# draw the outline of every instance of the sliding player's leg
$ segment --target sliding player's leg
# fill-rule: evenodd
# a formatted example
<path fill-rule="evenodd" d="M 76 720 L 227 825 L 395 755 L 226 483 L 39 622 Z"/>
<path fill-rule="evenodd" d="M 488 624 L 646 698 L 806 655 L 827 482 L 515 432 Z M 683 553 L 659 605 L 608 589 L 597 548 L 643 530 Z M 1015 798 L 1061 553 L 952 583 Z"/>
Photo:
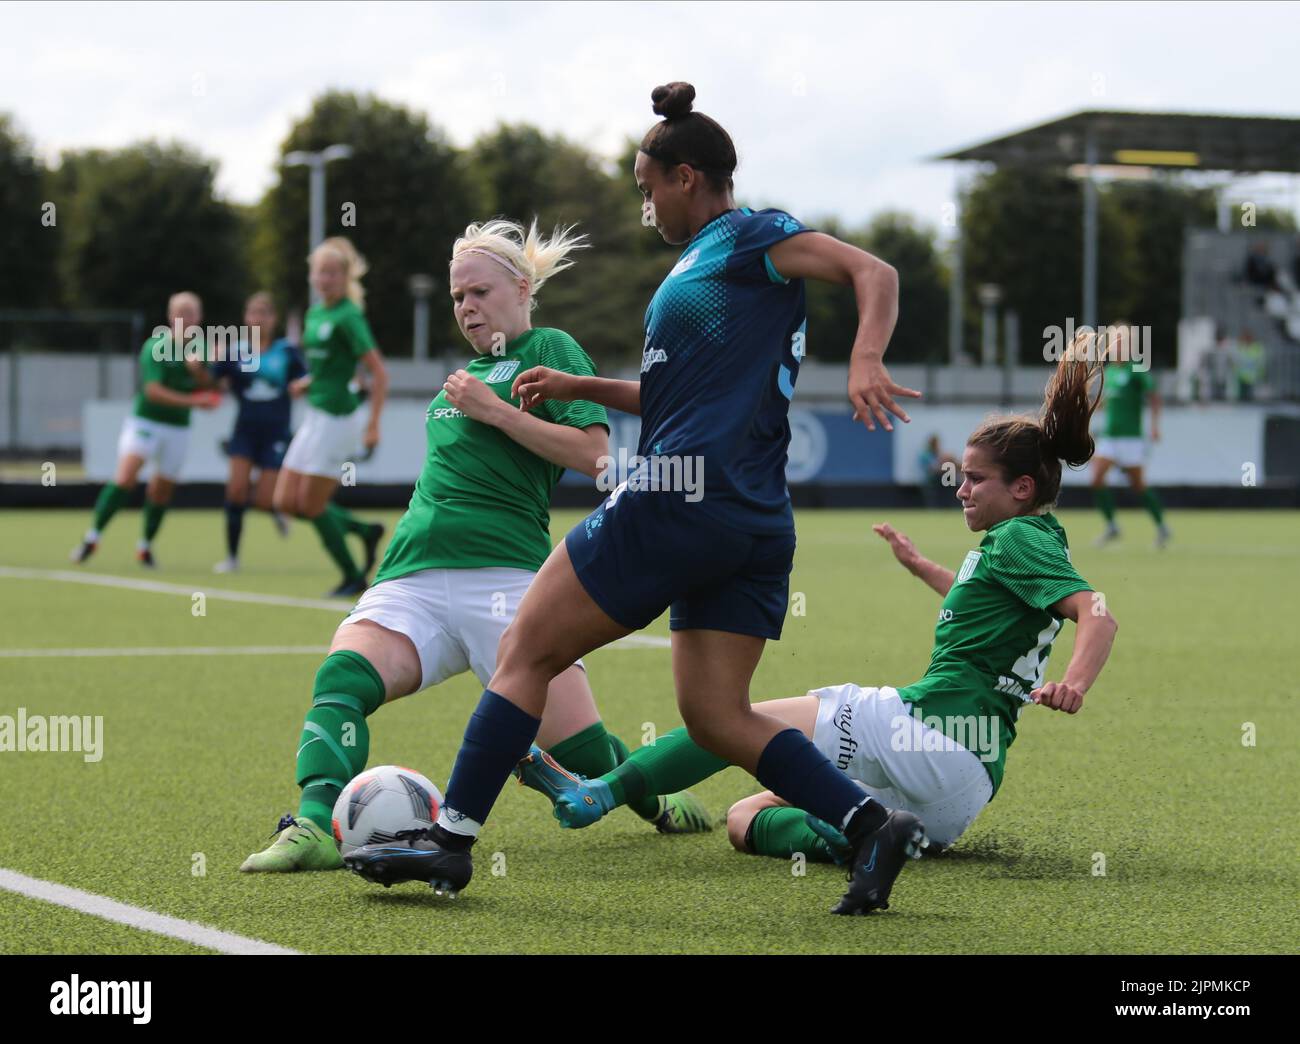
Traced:
<path fill-rule="evenodd" d="M 788 805 L 769 790 L 737 801 L 729 810 L 727 817 L 728 838 L 734 848 L 745 854 L 764 855 L 787 859 L 798 854 L 810 861 L 844 863 L 852 856 L 847 841 L 840 832 L 800 810 Z"/>
<path fill-rule="evenodd" d="M 519 776 L 524 784 L 545 794 L 555 805 L 555 815 L 561 826 L 578 828 L 590 825 L 615 808 L 651 797 L 684 791 L 728 767 L 729 762 L 706 750 L 693 741 L 684 726 L 663 735 L 632 753 L 624 763 L 597 779 L 578 780 L 573 777 L 579 772 L 552 751 L 551 755 L 569 772 L 556 771 L 556 767 L 547 767 L 543 759 L 532 756 L 520 765 Z M 811 738 L 818 703 L 814 697 L 805 696 L 754 704 L 754 710 L 799 730 Z"/>

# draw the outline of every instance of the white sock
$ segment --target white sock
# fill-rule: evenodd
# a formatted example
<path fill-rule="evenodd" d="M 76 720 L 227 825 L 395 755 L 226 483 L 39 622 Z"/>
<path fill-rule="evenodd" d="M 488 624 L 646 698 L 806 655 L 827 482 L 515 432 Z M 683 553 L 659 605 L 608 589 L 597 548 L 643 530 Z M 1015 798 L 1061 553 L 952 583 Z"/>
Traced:
<path fill-rule="evenodd" d="M 98 543 L 100 536 L 100 531 L 94 528 L 89 528 L 84 537 L 84 541 L 90 543 Z"/>
<path fill-rule="evenodd" d="M 462 836 L 476 838 L 482 829 L 482 824 L 450 808 L 445 803 L 440 810 L 437 825 L 450 833 Z"/>

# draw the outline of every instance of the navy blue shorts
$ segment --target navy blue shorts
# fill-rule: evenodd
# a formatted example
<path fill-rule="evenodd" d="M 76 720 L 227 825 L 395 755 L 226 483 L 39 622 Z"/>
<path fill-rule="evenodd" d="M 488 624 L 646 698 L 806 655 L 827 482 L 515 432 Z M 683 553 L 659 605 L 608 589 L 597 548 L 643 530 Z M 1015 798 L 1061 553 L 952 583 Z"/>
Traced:
<path fill-rule="evenodd" d="M 231 457 L 243 457 L 251 460 L 254 466 L 264 471 L 279 470 L 292 435 L 287 429 L 237 425 L 227 444 L 227 455 Z"/>
<path fill-rule="evenodd" d="M 760 535 L 740 532 L 704 515 L 681 495 L 662 491 L 623 492 L 611 497 L 568 533 L 565 544 L 577 576 L 590 596 L 610 618 L 630 630 L 641 630 L 669 608 L 671 630 L 708 629 L 778 640 L 786 614 L 795 543 L 794 529 Z"/>

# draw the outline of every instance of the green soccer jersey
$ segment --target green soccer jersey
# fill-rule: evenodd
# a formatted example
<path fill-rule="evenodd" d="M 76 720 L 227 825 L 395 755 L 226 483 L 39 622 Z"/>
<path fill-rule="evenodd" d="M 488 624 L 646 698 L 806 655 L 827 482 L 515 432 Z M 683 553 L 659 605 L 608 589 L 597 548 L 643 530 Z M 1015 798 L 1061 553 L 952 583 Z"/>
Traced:
<path fill-rule="evenodd" d="M 968 552 L 940 609 L 930 666 L 921 681 L 898 691 L 903 701 L 911 705 L 912 714 L 981 757 L 996 794 L 1003 775 L 1007 749 L 1015 737 L 1015 722 L 1031 691 L 1042 685 L 1050 649 L 1064 621 L 1048 607 L 1071 594 L 1091 589 L 1071 565 L 1066 533 L 1051 513 L 1040 516 L 1019 516 L 989 528 L 978 549 Z"/>
<path fill-rule="evenodd" d="M 427 456 L 407 511 L 398 524 L 376 577 L 376 583 L 430 568 L 511 567 L 537 571 L 550 552 L 549 517 L 550 493 L 565 471 L 517 443 L 496 427 L 471 419 L 449 403 L 444 390 L 435 397 L 426 412 Z M 517 407 L 509 392 L 516 375 L 537 364 L 573 374 L 594 375 L 595 367 L 588 355 L 568 334 L 554 329 L 540 328 L 526 332 L 506 345 L 504 354 L 478 356 L 464 368 L 504 400 Z M 609 427 L 605 407 L 581 400 L 570 402 L 546 401 L 530 412 L 546 421 L 581 428 L 597 424 Z"/>
<path fill-rule="evenodd" d="M 195 390 L 196 382 L 183 359 L 170 360 L 172 336 L 168 331 L 149 338 L 142 348 L 139 358 L 139 389 L 135 397 L 133 413 L 140 418 L 171 425 L 185 427 L 190 423 L 190 408 L 156 403 L 147 398 L 143 389 L 146 384 L 155 382 L 172 391 L 188 395 Z"/>
<path fill-rule="evenodd" d="M 1108 437 L 1141 437 L 1143 433 L 1143 414 L 1146 401 L 1155 388 L 1155 382 L 1149 370 L 1136 370 L 1132 361 L 1107 364 L 1104 375 L 1105 415 L 1104 435 Z"/>
<path fill-rule="evenodd" d="M 334 416 L 352 414 L 360 403 L 358 397 L 349 387 L 359 359 L 376 346 L 372 333 L 361 309 L 347 297 L 330 306 L 318 303 L 309 308 L 304 321 L 303 343 L 305 358 L 311 378 L 306 397 L 309 404 Z"/>

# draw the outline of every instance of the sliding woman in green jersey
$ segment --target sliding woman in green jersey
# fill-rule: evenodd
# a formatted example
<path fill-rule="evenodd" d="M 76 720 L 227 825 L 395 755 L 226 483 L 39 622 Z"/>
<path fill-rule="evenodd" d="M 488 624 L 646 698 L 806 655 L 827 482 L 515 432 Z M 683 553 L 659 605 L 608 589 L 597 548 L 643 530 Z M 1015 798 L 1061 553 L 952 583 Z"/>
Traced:
<path fill-rule="evenodd" d="M 882 805 L 919 816 L 931 841 L 946 846 L 956 841 L 998 790 L 1021 712 L 1032 704 L 1076 714 L 1107 660 L 1117 627 L 1104 602 L 1072 566 L 1065 532 L 1050 510 L 1059 494 L 1063 462 L 1078 468 L 1094 453 L 1088 424 L 1099 400 L 1088 392 L 1099 367 L 1089 349 L 1090 331 L 1084 332 L 1050 381 L 1040 417 L 991 418 L 968 438 L 962 461 L 963 481 L 957 493 L 968 529 L 985 534 L 954 571 L 924 558 L 906 537 L 884 524 L 874 527 L 904 566 L 943 597 L 929 668 L 917 683 L 898 688 L 847 683 L 811 690 L 806 696 L 757 703 L 756 709 L 804 732 L 827 757 Z M 627 762 L 598 779 L 584 780 L 561 769 L 552 757 L 535 749 L 518 769 L 522 782 L 551 796 L 562 826 L 585 827 L 625 801 L 694 784 L 726 767 L 727 763 L 700 748 L 679 728 L 633 754 Z M 766 791 L 736 803 L 727 815 L 732 845 L 744 852 L 786 857 L 800 851 L 809 858 L 840 859 L 848 853 L 838 832 Z M 1050 648 L 1067 618 L 1077 624 L 1074 652 L 1061 682 L 1044 681 Z"/>

